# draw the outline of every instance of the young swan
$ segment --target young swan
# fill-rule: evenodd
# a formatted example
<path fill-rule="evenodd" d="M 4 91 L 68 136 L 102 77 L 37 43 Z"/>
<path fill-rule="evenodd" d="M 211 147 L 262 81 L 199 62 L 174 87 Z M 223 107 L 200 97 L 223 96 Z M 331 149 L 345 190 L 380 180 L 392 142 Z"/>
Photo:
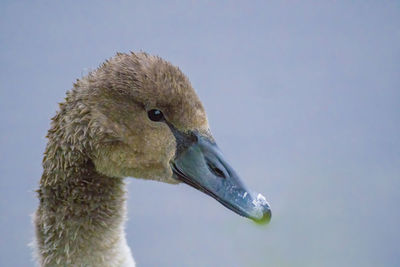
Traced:
<path fill-rule="evenodd" d="M 143 53 L 119 54 L 85 77 L 76 82 L 54 118 L 47 136 L 48 142 L 43 161 L 43 172 L 38 193 L 40 204 L 34 218 L 36 229 L 36 241 L 38 260 L 41 266 L 135 266 L 134 261 L 124 235 L 124 223 L 126 214 L 124 177 L 137 177 L 175 184 L 182 181 L 211 196 L 236 213 L 262 223 L 270 221 L 271 213 L 264 197 L 248 191 L 232 168 L 227 164 L 211 136 L 204 108 L 184 74 L 177 68 L 160 58 Z"/>

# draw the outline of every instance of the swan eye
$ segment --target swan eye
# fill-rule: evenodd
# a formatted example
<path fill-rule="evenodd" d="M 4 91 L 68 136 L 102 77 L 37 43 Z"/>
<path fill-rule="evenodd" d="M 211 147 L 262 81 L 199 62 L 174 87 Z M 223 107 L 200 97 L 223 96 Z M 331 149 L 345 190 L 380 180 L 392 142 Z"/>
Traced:
<path fill-rule="evenodd" d="M 150 120 L 155 121 L 159 121 L 163 120 L 164 116 L 162 112 L 160 110 L 156 109 L 151 109 L 153 110 L 148 111 L 148 116 Z"/>

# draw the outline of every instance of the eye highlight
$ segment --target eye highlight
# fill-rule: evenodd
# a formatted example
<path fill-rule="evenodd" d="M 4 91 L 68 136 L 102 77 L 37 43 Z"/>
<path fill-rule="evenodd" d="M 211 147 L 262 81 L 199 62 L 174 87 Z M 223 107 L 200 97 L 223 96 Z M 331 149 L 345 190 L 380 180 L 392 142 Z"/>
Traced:
<path fill-rule="evenodd" d="M 160 110 L 156 109 L 151 109 L 153 110 L 148 111 L 148 116 L 150 120 L 155 121 L 160 121 L 164 119 L 164 115 L 163 114 Z"/>

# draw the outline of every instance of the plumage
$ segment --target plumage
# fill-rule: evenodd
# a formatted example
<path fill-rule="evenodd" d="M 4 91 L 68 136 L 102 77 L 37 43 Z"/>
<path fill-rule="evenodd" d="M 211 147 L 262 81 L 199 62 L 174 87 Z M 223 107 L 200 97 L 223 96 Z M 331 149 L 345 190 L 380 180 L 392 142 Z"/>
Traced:
<path fill-rule="evenodd" d="M 190 178 L 190 171 L 181 171 L 186 168 L 176 160 L 182 154 L 190 154 L 188 149 L 203 140 L 207 140 L 202 146 L 213 150 L 217 149 L 209 129 L 206 115 L 203 106 L 185 75 L 177 68 L 160 58 L 143 53 L 119 53 L 95 70 L 76 82 L 53 118 L 47 137 L 48 141 L 43 160 L 43 172 L 38 190 L 39 206 L 34 217 L 36 232 L 36 253 L 40 266 L 134 266 L 134 261 L 125 238 L 124 225 L 126 218 L 126 207 L 124 177 L 132 177 L 155 180 L 173 184 L 184 181 L 211 195 L 223 204 L 244 216 L 264 221 L 270 218 L 269 208 L 264 199 L 247 196 L 247 189 L 239 187 L 238 192 L 246 202 L 240 203 L 235 200 L 236 195 L 226 200 L 216 195 L 213 190 Z M 230 167 L 220 158 L 213 166 L 205 156 L 200 159 L 207 163 L 209 167 L 201 169 L 202 173 L 209 176 L 222 186 L 230 175 L 237 179 Z M 152 109 L 160 110 L 165 118 L 159 122 L 150 120 L 147 112 Z M 237 188 L 236 184 L 233 184 L 230 188 Z"/>

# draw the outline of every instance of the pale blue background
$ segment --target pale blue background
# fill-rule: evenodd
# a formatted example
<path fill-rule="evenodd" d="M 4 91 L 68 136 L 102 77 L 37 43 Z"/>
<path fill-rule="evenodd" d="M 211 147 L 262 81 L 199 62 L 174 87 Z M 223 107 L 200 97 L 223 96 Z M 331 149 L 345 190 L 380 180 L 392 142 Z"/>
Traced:
<path fill-rule="evenodd" d="M 138 266 L 365 266 L 400 266 L 400 1 L 196 1 L 1 1 L 0 9 L 0 266 L 33 266 L 28 245 L 34 235 L 30 217 L 38 204 L 34 192 L 42 172 L 41 163 L 49 121 L 73 82 L 116 52 L 145 51 L 159 55 L 179 66 L 188 76 L 206 107 L 213 133 L 226 156 L 250 187 L 265 194 L 273 209 L 273 219 L 269 226 L 259 227 L 229 211 L 214 200 L 185 185 L 174 186 L 131 179 L 129 190 L 127 236 Z"/>

